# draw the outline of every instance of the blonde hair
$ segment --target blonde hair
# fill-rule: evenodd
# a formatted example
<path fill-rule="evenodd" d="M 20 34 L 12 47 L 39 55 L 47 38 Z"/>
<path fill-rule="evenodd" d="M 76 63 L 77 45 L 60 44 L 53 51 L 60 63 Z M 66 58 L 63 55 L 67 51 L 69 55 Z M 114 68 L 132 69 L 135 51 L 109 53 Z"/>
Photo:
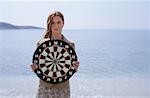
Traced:
<path fill-rule="evenodd" d="M 53 13 L 48 16 L 47 21 L 47 27 L 46 31 L 44 35 L 44 38 L 49 38 L 50 37 L 51 38 L 52 31 L 51 30 L 52 24 L 53 20 L 52 22 L 54 16 L 59 16 L 63 21 L 64 23 L 64 17 L 62 13 L 58 11 L 57 11 Z"/>

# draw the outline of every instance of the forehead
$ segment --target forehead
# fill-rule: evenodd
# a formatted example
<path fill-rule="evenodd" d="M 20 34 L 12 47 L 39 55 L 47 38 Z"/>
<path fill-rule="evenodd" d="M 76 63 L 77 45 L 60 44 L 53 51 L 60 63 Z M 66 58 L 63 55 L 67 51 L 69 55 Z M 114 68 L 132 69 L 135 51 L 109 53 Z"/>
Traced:
<path fill-rule="evenodd" d="M 54 16 L 53 18 L 53 22 L 58 21 L 62 21 L 62 18 L 59 16 Z"/>

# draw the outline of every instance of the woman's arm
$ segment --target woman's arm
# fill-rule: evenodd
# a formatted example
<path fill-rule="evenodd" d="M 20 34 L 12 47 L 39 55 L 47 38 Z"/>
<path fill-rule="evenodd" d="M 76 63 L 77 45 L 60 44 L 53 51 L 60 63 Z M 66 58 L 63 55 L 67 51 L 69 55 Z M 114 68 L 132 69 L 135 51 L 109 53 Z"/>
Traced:
<path fill-rule="evenodd" d="M 78 69 L 79 65 L 79 61 L 75 61 L 74 63 L 73 61 L 73 67 L 74 65 L 76 72 Z M 75 44 L 73 43 L 71 43 L 71 45 L 75 51 Z"/>
<path fill-rule="evenodd" d="M 35 71 L 38 67 L 39 66 L 33 63 L 29 66 L 31 66 L 32 71 Z M 37 47 L 41 44 L 38 42 L 37 45 Z"/>

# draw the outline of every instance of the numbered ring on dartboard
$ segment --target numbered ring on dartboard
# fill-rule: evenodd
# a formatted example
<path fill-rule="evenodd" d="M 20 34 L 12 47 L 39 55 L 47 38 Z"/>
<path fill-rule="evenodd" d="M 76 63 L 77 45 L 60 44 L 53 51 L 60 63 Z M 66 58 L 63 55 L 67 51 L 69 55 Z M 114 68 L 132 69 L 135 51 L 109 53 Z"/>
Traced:
<path fill-rule="evenodd" d="M 48 40 L 44 42 L 35 50 L 33 57 L 33 63 L 38 65 L 38 67 L 35 71 L 35 72 L 39 78 L 49 83 L 61 83 L 69 79 L 76 71 L 73 65 L 73 62 L 77 61 L 77 56 L 75 52 L 75 51 L 71 45 L 66 42 L 61 40 Z"/>

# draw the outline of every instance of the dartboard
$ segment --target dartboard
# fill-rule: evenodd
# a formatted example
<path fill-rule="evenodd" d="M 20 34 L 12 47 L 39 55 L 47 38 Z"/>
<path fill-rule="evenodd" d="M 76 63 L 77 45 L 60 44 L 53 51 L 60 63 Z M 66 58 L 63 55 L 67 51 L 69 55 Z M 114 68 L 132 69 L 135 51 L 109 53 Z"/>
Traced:
<path fill-rule="evenodd" d="M 74 66 L 73 65 L 74 62 L 77 61 L 77 56 L 74 49 L 73 48 L 70 44 L 64 41 L 60 40 L 48 40 L 44 42 L 35 50 L 33 57 L 33 63 L 38 65 L 38 67 L 35 71 L 35 72 L 39 78 L 49 83 L 61 83 L 69 79 L 76 71 Z"/>

